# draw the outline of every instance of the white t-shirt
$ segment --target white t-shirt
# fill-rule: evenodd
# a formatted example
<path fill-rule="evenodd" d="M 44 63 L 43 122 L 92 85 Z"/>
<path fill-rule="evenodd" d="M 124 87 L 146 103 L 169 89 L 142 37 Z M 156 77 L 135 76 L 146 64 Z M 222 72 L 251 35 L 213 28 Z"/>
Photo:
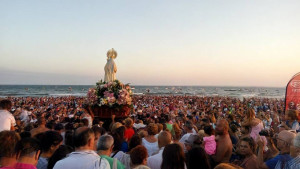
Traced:
<path fill-rule="evenodd" d="M 16 124 L 15 118 L 14 117 L 9 111 L 5 110 L 0 110 L 0 132 L 4 130 L 10 130 L 11 128 L 11 126 L 15 126 Z"/>
<path fill-rule="evenodd" d="M 160 169 L 161 167 L 162 162 L 163 158 L 162 160 L 162 155 L 164 148 L 164 147 L 160 149 L 158 153 L 150 157 L 148 157 L 147 163 L 148 167 L 150 167 L 152 169 Z"/>
<path fill-rule="evenodd" d="M 53 169 L 110 169 L 110 166 L 107 160 L 103 158 L 99 158 L 101 157 L 94 151 L 90 150 L 88 151 L 84 151 L 74 152 L 70 153 L 67 157 L 61 160 L 56 163 Z"/>
<path fill-rule="evenodd" d="M 146 150 L 147 148 L 148 154 L 149 157 L 155 154 L 159 151 L 158 142 L 158 141 L 152 143 L 148 142 L 144 137 L 142 140 L 142 145 L 145 146 Z"/>
<path fill-rule="evenodd" d="M 188 141 L 189 136 L 194 133 L 187 133 L 185 134 L 184 134 L 180 140 L 178 141 L 184 145 L 184 152 L 187 152 L 185 145 L 186 144 L 184 144 L 187 139 Z"/>
<path fill-rule="evenodd" d="M 21 121 L 28 122 L 29 120 L 29 115 L 31 115 L 31 112 L 26 110 L 23 110 L 20 115 L 20 119 Z"/>
<path fill-rule="evenodd" d="M 186 135 L 185 133 L 179 141 L 180 142 L 184 144 L 185 142 L 185 140 L 187 140 L 191 134 L 194 134 L 192 133 L 186 133 Z"/>

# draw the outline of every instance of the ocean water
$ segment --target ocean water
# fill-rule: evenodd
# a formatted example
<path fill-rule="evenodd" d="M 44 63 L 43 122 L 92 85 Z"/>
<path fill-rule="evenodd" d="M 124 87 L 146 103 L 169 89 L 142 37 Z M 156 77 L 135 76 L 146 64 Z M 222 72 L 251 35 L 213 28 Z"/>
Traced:
<path fill-rule="evenodd" d="M 245 97 L 247 98 L 251 97 L 270 98 L 285 98 L 285 88 L 261 87 L 227 87 L 193 86 L 131 86 L 134 94 L 137 95 L 184 95 L 207 96 L 223 96 L 241 98 Z M 67 96 L 85 96 L 89 88 L 94 87 L 89 85 L 0 85 L 0 97 L 14 96 L 15 97 L 28 97 L 26 96 L 37 97 L 48 96 L 52 97 Z"/>

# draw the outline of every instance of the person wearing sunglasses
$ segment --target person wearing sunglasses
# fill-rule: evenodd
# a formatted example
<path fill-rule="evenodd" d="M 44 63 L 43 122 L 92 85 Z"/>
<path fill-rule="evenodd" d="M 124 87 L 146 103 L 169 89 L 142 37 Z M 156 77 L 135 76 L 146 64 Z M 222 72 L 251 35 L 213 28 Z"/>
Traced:
<path fill-rule="evenodd" d="M 275 157 L 263 162 L 263 149 L 264 145 L 262 140 L 260 136 L 258 135 L 257 139 L 258 149 L 258 160 L 260 168 L 267 169 L 275 169 L 277 163 L 285 164 L 293 158 L 290 155 L 290 147 L 294 138 L 296 137 L 296 133 L 294 131 L 284 130 L 278 134 L 278 135 L 276 139 L 277 141 L 277 148 L 280 150 L 278 155 L 275 156 Z"/>

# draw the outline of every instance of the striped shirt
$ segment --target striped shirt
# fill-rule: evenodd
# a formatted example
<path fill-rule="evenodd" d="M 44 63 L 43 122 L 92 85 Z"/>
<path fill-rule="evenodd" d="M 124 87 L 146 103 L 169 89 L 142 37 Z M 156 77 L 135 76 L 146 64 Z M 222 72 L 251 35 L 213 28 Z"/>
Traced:
<path fill-rule="evenodd" d="M 298 156 L 288 161 L 284 164 L 283 164 L 281 160 L 279 160 L 275 167 L 275 169 L 300 169 L 300 155 L 298 155 Z"/>

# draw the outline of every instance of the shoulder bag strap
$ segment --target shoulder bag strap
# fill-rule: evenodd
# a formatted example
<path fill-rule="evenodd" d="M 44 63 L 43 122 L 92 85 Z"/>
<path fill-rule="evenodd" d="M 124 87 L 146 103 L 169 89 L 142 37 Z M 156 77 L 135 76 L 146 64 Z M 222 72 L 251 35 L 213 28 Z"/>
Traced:
<path fill-rule="evenodd" d="M 117 169 L 117 159 L 115 158 L 113 158 L 113 165 L 112 169 Z"/>
<path fill-rule="evenodd" d="M 120 151 L 116 151 L 111 157 L 111 158 L 115 158 L 113 157 Z"/>

